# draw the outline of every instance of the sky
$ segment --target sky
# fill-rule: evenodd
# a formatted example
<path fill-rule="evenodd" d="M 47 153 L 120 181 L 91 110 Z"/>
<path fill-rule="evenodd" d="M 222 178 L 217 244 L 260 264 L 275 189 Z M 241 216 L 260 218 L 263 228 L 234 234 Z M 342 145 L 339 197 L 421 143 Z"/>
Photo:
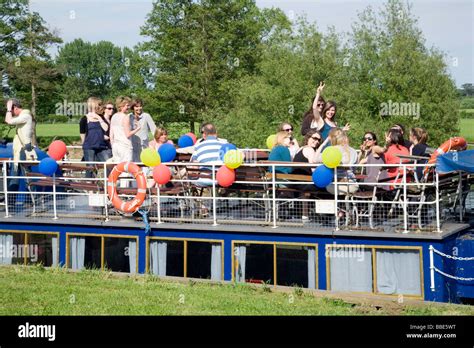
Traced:
<path fill-rule="evenodd" d="M 121 47 L 132 47 L 146 38 L 140 36 L 140 27 L 144 24 L 147 14 L 152 10 L 152 0 L 31 0 L 32 10 L 40 13 L 51 28 L 57 30 L 66 43 L 78 38 L 91 42 L 107 40 Z M 412 0 L 412 13 L 418 20 L 418 24 L 426 40 L 427 47 L 436 47 L 445 53 L 449 72 L 458 86 L 467 83 L 474 83 L 474 0 Z M 351 31 L 351 25 L 357 18 L 357 14 L 370 5 L 377 10 L 384 2 L 380 0 L 256 0 L 257 5 L 261 8 L 279 7 L 291 18 L 304 14 L 310 22 L 316 22 L 317 26 L 322 32 L 326 32 L 329 26 L 334 26 L 337 32 L 345 33 Z M 55 54 L 56 50 L 50 52 Z"/>

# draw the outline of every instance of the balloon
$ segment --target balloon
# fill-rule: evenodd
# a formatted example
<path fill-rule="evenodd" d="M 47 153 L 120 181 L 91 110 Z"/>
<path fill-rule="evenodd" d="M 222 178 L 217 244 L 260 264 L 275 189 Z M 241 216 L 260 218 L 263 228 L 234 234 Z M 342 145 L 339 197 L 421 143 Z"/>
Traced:
<path fill-rule="evenodd" d="M 234 183 L 236 178 L 234 170 L 229 168 L 226 166 L 221 166 L 217 172 L 216 175 L 217 182 L 220 186 L 224 187 L 228 187 L 230 186 Z"/>
<path fill-rule="evenodd" d="M 57 161 L 62 160 L 65 155 L 67 151 L 66 145 L 63 141 L 59 140 L 54 140 L 50 145 L 48 149 L 48 155 L 52 158 Z"/>
<path fill-rule="evenodd" d="M 149 167 L 154 167 L 160 164 L 161 162 L 160 155 L 154 150 L 150 148 L 147 148 L 143 149 L 140 155 L 140 159 L 142 163 Z"/>
<path fill-rule="evenodd" d="M 162 185 L 167 184 L 171 179 L 171 172 L 169 168 L 165 165 L 163 164 L 159 164 L 153 168 L 153 177 L 156 183 Z"/>
<path fill-rule="evenodd" d="M 54 159 L 50 157 L 46 157 L 41 160 L 39 164 L 39 172 L 44 175 L 51 176 L 55 173 L 58 168 L 58 164 L 57 163 Z"/>
<path fill-rule="evenodd" d="M 229 150 L 224 156 L 224 162 L 227 167 L 231 169 L 235 169 L 239 167 L 243 163 L 244 159 L 243 153 L 241 151 L 235 150 Z"/>
<path fill-rule="evenodd" d="M 193 145 L 196 143 L 197 139 L 196 135 L 194 133 L 190 132 L 189 132 L 184 135 L 187 135 L 191 137 L 193 141 Z"/>
<path fill-rule="evenodd" d="M 224 160 L 224 155 L 230 150 L 236 150 L 237 148 L 234 144 L 228 143 L 221 145 L 220 154 L 220 158 L 223 162 Z"/>
<path fill-rule="evenodd" d="M 176 155 L 176 150 L 174 146 L 174 145 L 166 143 L 159 147 L 158 152 L 161 158 L 161 161 L 164 162 L 169 162 L 173 161 Z"/>
<path fill-rule="evenodd" d="M 189 147 L 194 145 L 194 142 L 192 137 L 188 135 L 182 135 L 178 140 L 178 146 L 181 148 Z"/>
<path fill-rule="evenodd" d="M 269 135 L 266 140 L 266 144 L 269 150 L 270 148 L 270 150 L 275 146 L 276 136 L 275 134 L 274 134 L 270 135 Z"/>
<path fill-rule="evenodd" d="M 324 150 L 322 154 L 322 160 L 325 166 L 329 168 L 334 168 L 338 166 L 341 162 L 342 158 L 342 154 L 340 150 L 340 149 L 335 146 L 330 146 L 325 149 Z"/>
<path fill-rule="evenodd" d="M 326 165 L 320 165 L 322 166 L 317 167 L 313 173 L 312 176 L 313 183 L 318 187 L 320 188 L 324 188 L 333 182 L 334 176 L 334 170 L 325 166 Z"/>

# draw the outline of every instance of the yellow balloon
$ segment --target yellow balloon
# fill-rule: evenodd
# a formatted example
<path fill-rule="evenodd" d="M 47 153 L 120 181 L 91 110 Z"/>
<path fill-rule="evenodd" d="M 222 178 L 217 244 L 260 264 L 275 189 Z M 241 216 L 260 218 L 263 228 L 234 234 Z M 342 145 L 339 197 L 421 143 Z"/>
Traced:
<path fill-rule="evenodd" d="M 271 150 L 275 145 L 276 137 L 276 136 L 277 135 L 273 134 L 269 136 L 268 135 L 266 142 L 267 148 Z"/>
<path fill-rule="evenodd" d="M 244 159 L 244 156 L 242 152 L 237 150 L 230 150 L 225 153 L 224 158 L 224 163 L 227 167 L 231 169 L 235 169 L 239 167 L 243 163 Z"/>
<path fill-rule="evenodd" d="M 150 148 L 145 148 L 147 149 L 143 149 L 140 155 L 140 159 L 142 163 L 149 167 L 153 167 L 158 165 L 162 162 L 160 156 L 157 151 L 154 150 Z"/>
<path fill-rule="evenodd" d="M 342 153 L 338 147 L 334 146 L 329 146 L 323 151 L 322 156 L 322 160 L 324 164 L 326 167 L 331 168 L 335 168 L 341 163 L 342 157 Z"/>

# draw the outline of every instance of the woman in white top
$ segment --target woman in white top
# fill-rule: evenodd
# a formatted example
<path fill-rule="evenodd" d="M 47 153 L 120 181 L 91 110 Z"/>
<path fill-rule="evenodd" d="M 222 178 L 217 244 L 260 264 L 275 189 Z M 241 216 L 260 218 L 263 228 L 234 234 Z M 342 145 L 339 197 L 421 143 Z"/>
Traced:
<path fill-rule="evenodd" d="M 333 128 L 329 133 L 329 138 L 332 146 L 338 147 L 342 154 L 341 165 L 351 165 L 357 163 L 358 155 L 356 150 L 349 146 L 349 139 L 345 131 L 339 128 Z M 352 193 L 356 192 L 359 188 L 357 184 L 352 184 L 348 185 L 343 183 L 346 182 L 355 183 L 356 181 L 355 175 L 350 167 L 346 166 L 342 168 L 337 167 L 338 195 Z M 330 184 L 326 188 L 328 192 L 334 194 L 335 192 L 334 184 Z"/>
<path fill-rule="evenodd" d="M 132 143 L 130 138 L 139 131 L 141 127 L 138 123 L 135 125 L 133 130 L 131 130 L 130 122 L 130 118 L 127 112 L 130 107 L 131 99 L 127 97 L 119 96 L 116 100 L 117 113 L 112 116 L 110 127 L 110 140 L 112 148 L 113 160 L 116 162 L 132 161 L 132 156 L 133 150 Z"/>

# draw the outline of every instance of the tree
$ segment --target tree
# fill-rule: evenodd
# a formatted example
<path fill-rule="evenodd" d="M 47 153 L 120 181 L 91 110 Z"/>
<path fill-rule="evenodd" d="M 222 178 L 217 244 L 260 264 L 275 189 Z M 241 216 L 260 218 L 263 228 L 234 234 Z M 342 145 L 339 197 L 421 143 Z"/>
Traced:
<path fill-rule="evenodd" d="M 92 43 L 86 42 L 81 39 L 76 39 L 73 41 L 65 44 L 59 51 L 56 63 L 63 73 L 65 77 L 63 92 L 64 99 L 74 102 L 83 101 L 91 96 L 103 98 L 121 93 L 128 88 L 129 78 L 127 75 L 127 69 L 130 64 L 129 58 L 125 57 L 124 51 L 131 55 L 130 49 L 122 49 L 107 41 L 101 41 L 97 43 Z"/>
<path fill-rule="evenodd" d="M 158 0 L 154 5 L 140 33 L 150 39 L 140 46 L 141 51 L 147 54 L 157 72 L 153 85 L 157 111 L 161 120 L 188 120 L 192 128 L 195 121 L 212 120 L 216 110 L 227 110 L 232 104 L 230 97 L 231 81 L 256 72 L 257 64 L 261 58 L 261 41 L 271 28 L 263 19 L 262 13 L 252 0 L 215 1 L 205 0 L 198 2 L 187 0 Z M 265 14 L 271 14 L 276 11 L 266 10 Z"/>

